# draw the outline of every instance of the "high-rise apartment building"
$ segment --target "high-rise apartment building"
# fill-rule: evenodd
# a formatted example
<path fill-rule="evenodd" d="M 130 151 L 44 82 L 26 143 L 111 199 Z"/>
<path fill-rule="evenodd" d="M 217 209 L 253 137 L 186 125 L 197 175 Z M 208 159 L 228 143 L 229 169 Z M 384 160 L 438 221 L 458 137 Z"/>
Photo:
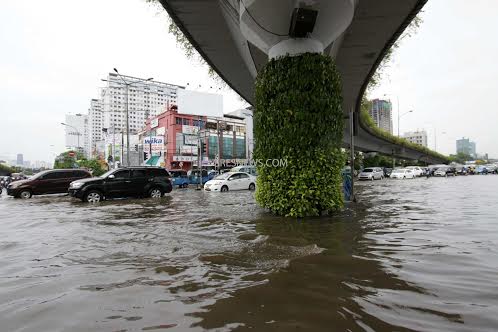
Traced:
<path fill-rule="evenodd" d="M 418 131 L 408 132 L 404 133 L 403 136 L 404 138 L 413 143 L 426 147 L 428 146 L 427 133 L 425 130 L 416 130 Z"/>
<path fill-rule="evenodd" d="M 477 156 L 476 149 L 476 144 L 475 142 L 471 142 L 470 139 L 466 138 L 461 138 L 463 139 L 456 140 L 456 153 L 463 153 L 470 156 L 475 157 Z"/>
<path fill-rule="evenodd" d="M 104 119 L 103 107 L 101 99 L 92 99 L 90 103 L 90 107 L 88 111 L 88 143 L 89 149 L 88 151 L 90 155 L 94 155 L 96 147 L 97 142 L 104 139 L 103 131 Z"/>
<path fill-rule="evenodd" d="M 168 104 L 176 103 L 176 93 L 178 88 L 184 88 L 179 86 L 171 84 L 153 81 L 147 81 L 134 77 L 109 73 L 107 77 L 107 86 L 102 89 L 101 94 L 101 99 L 103 114 L 103 127 L 112 132 L 126 132 L 126 120 L 125 113 L 127 100 L 128 104 L 129 124 L 130 134 L 134 134 L 143 128 L 147 119 L 154 117 L 163 111 Z M 127 89 L 125 82 L 129 85 Z M 128 100 L 126 94 L 128 92 Z"/>
<path fill-rule="evenodd" d="M 392 105 L 390 101 L 378 99 L 371 100 L 371 106 L 369 110 L 369 113 L 377 127 L 392 134 L 393 133 L 392 114 Z"/>

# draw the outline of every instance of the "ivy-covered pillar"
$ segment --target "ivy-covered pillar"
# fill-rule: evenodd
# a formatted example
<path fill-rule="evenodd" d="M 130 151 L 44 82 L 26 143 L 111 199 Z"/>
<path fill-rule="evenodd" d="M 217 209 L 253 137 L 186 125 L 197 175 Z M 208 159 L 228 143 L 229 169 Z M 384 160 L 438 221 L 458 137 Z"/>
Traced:
<path fill-rule="evenodd" d="M 255 126 L 255 143 L 254 158 L 257 162 L 258 175 L 256 194 L 256 201 L 262 206 L 280 215 L 298 217 L 319 215 L 323 211 L 335 211 L 343 206 L 342 182 L 341 171 L 344 165 L 345 158 L 340 148 L 343 134 L 343 120 L 340 76 L 331 57 L 319 53 L 305 53 L 300 55 L 279 57 L 271 60 L 257 76 L 256 86 L 254 120 Z"/>

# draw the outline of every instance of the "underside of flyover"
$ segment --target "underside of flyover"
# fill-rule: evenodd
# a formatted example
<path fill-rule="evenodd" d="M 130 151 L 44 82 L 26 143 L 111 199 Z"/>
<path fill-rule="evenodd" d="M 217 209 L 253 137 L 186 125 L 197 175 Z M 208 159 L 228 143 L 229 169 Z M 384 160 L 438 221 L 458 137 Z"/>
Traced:
<path fill-rule="evenodd" d="M 343 109 L 345 122 L 343 140 L 343 146 L 348 148 L 350 144 L 350 127 L 348 119 L 350 112 L 354 111 L 354 149 L 365 152 L 377 152 L 399 158 L 424 161 L 428 163 L 442 163 L 441 159 L 407 147 L 402 147 L 376 135 L 359 120 L 361 99 L 369 81 L 385 54 L 428 0 L 351 0 L 354 4 L 354 14 L 348 27 L 338 38 L 324 49 L 324 54 L 334 57 L 342 82 Z M 245 37 L 240 28 L 241 0 L 201 0 L 197 1 L 171 0 L 160 0 L 172 19 L 200 54 L 227 84 L 252 105 L 254 104 L 254 83 L 257 75 L 268 61 L 268 55 Z M 249 5 L 252 1 L 245 0 L 242 4 L 242 8 Z"/>

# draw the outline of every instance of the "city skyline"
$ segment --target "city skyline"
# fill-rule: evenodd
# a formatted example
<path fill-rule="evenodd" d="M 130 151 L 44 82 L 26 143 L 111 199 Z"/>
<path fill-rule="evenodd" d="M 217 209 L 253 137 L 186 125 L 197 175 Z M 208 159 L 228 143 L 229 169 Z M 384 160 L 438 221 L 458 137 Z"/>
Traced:
<path fill-rule="evenodd" d="M 4 4 L 0 17 L 0 27 L 9 34 L 0 35 L 0 42 L 6 47 L 0 56 L 0 71 L 6 79 L 1 82 L 0 96 L 2 113 L 11 112 L 17 116 L 4 117 L 4 127 L 0 141 L 0 155 L 14 155 L 21 150 L 28 160 L 53 160 L 53 154 L 64 151 L 64 128 L 60 125 L 66 113 L 87 113 L 91 98 L 98 98 L 103 84 L 101 78 L 115 67 L 127 75 L 141 77 L 152 77 L 156 80 L 184 86 L 201 86 L 201 89 L 217 88 L 216 83 L 209 77 L 207 67 L 187 58 L 168 30 L 168 21 L 165 13 L 141 0 L 110 0 L 105 3 L 93 0 L 81 7 L 81 15 L 54 15 L 61 11 L 71 12 L 71 6 L 62 0 L 45 3 L 12 2 Z M 492 33 L 498 25 L 491 17 L 492 10 L 482 13 L 483 17 L 477 21 L 472 14 L 479 6 L 469 8 L 464 1 L 440 2 L 428 2 L 421 15 L 423 22 L 415 35 L 404 40 L 394 54 L 394 61 L 386 71 L 386 76 L 380 86 L 372 91 L 369 97 L 393 100 L 393 133 L 397 132 L 398 105 L 394 100 L 399 99 L 401 112 L 415 111 L 401 118 L 401 133 L 424 127 L 427 131 L 429 148 L 433 148 L 436 135 L 438 151 L 447 154 L 454 153 L 454 143 L 457 138 L 470 136 L 479 143 L 480 150 L 498 157 L 497 134 L 491 124 L 498 123 L 498 117 L 492 111 L 494 106 L 489 97 L 497 84 L 493 82 L 498 70 L 490 65 L 498 55 L 498 47 L 492 43 L 476 43 L 481 37 L 492 41 Z M 225 113 L 248 106 L 234 92 L 223 91 Z M 482 56 L 479 63 L 467 61 L 477 49 Z M 482 1 L 483 6 L 498 9 L 498 4 Z M 123 17 L 137 23 L 131 26 L 122 24 Z M 120 7 L 120 16 L 112 15 L 116 5 Z M 108 31 L 108 26 L 120 26 L 120 31 Z M 20 127 L 30 135 L 17 135 Z M 133 46 L 137 41 L 148 47 L 142 48 Z M 484 24 L 493 25 L 492 29 L 482 29 Z M 473 112 L 475 105 L 484 112 Z M 92 24 L 88 24 L 87 17 L 93 17 Z M 10 143 L 14 136 L 16 140 L 15 147 Z"/>

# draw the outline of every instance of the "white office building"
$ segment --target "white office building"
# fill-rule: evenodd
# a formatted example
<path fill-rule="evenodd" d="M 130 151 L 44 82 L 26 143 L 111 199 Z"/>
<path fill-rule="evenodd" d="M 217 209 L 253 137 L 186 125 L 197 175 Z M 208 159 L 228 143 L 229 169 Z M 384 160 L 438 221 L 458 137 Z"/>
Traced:
<path fill-rule="evenodd" d="M 412 143 L 413 143 L 426 147 L 428 146 L 427 139 L 427 132 L 424 130 L 418 130 L 411 132 L 407 132 L 403 134 L 403 137 Z"/>
<path fill-rule="evenodd" d="M 176 104 L 177 93 L 177 89 L 182 87 L 171 84 L 153 81 L 146 81 L 142 79 L 134 77 L 109 73 L 107 77 L 107 86 L 102 89 L 101 94 L 101 98 L 103 113 L 103 128 L 105 128 L 110 132 L 126 132 L 126 118 L 125 114 L 127 101 L 128 99 L 129 126 L 130 134 L 136 134 L 143 128 L 147 119 L 151 117 L 154 117 L 164 110 L 165 106 L 169 104 Z"/>
<path fill-rule="evenodd" d="M 88 126 L 88 116 L 83 114 L 66 114 L 65 117 L 64 128 L 65 126 L 65 145 L 66 149 L 71 150 L 76 150 L 88 155 L 89 150 L 88 133 L 89 133 Z"/>

